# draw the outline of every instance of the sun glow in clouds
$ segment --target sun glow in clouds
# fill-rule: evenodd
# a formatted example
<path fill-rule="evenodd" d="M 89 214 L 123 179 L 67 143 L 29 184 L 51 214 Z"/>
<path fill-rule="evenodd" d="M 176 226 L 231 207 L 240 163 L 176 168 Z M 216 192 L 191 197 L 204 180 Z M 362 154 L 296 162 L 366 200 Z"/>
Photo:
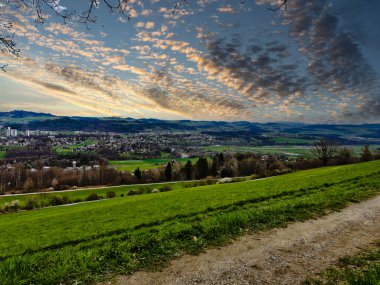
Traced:
<path fill-rule="evenodd" d="M 379 99 L 379 49 L 374 48 L 378 43 L 368 40 L 370 33 L 377 33 L 376 26 L 365 20 L 369 14 L 380 13 L 380 3 L 358 8 L 355 1 L 347 1 L 344 8 L 338 1 L 316 0 L 311 1 L 289 0 L 286 8 L 274 13 L 267 8 L 278 6 L 278 1 L 260 0 L 235 5 L 229 1 L 204 0 L 178 7 L 173 14 L 173 7 L 165 1 L 129 1 L 128 12 L 129 19 L 120 15 L 109 14 L 103 3 L 94 11 L 98 23 L 89 25 L 89 30 L 81 23 L 77 13 L 65 25 L 59 17 L 49 13 L 44 25 L 34 26 L 34 12 L 2 4 L 0 12 L 13 23 L 12 31 L 19 47 L 22 51 L 22 57 L 17 59 L 5 53 L 1 54 L 0 62 L 8 63 L 7 72 L 0 74 L 13 90 L 3 90 L 0 96 L 3 106 L 12 106 L 16 103 L 9 94 L 28 88 L 31 93 L 35 90 L 49 98 L 56 98 L 76 110 L 81 109 L 85 114 L 112 116 L 151 117 L 170 119 L 187 118 L 191 119 L 220 120 L 334 122 L 378 122 L 380 114 Z M 87 2 L 57 1 L 57 12 L 85 11 Z M 39 99 L 30 106 L 31 111 L 38 103 L 44 111 L 55 111 Z M 349 7 L 354 7 L 357 11 L 354 18 L 350 13 Z M 357 25 L 351 24 L 350 19 L 355 19 Z"/>

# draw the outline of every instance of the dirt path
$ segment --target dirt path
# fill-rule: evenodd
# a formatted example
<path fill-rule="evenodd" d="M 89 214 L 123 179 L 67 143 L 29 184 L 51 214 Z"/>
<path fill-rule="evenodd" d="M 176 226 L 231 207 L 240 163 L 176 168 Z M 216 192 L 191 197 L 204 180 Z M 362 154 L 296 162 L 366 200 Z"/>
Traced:
<path fill-rule="evenodd" d="M 299 223 L 292 224 L 287 227 L 242 237 L 225 247 L 209 250 L 197 256 L 184 256 L 174 261 L 161 272 L 138 272 L 130 276 L 121 276 L 111 284 L 128 285 L 211 284 L 225 285 L 240 284 L 299 284 L 307 278 L 322 271 L 337 261 L 339 257 L 350 254 L 354 254 L 359 251 L 370 246 L 373 241 L 380 239 L 380 196 L 358 204 L 352 205 L 340 212 L 336 212 L 322 218 Z"/>

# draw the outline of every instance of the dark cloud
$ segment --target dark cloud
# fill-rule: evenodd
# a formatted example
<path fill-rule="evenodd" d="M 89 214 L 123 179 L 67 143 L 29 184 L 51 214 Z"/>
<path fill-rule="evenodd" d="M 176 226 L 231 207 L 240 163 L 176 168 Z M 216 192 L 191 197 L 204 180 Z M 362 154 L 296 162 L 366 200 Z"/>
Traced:
<path fill-rule="evenodd" d="M 330 4 L 325 0 L 315 0 L 306 2 L 302 0 L 291 0 L 288 5 L 287 10 L 283 15 L 289 27 L 291 36 L 295 38 L 302 51 L 309 60 L 308 71 L 312 77 L 316 89 L 324 88 L 328 90 L 332 95 L 339 96 L 347 91 L 357 95 L 361 94 L 368 97 L 363 101 L 371 103 L 378 102 L 378 97 L 376 77 L 376 73 L 370 64 L 363 55 L 361 43 L 354 40 L 351 34 L 343 29 L 338 17 L 332 13 Z M 378 116 L 378 104 L 367 106 L 368 111 Z"/>
<path fill-rule="evenodd" d="M 118 95 L 111 91 L 113 86 L 118 79 L 112 76 L 103 77 L 102 75 L 90 72 L 87 72 L 78 67 L 73 65 L 64 67 L 54 64 L 45 64 L 45 69 L 49 72 L 53 73 L 62 77 L 69 82 L 91 89 L 101 92 L 114 100 L 120 97 Z"/>
<path fill-rule="evenodd" d="M 57 91 L 67 93 L 73 95 L 74 95 L 77 93 L 65 87 L 55 84 L 44 82 L 37 80 L 33 80 L 33 82 L 42 86 L 48 89 L 50 89 L 54 91 Z"/>
<path fill-rule="evenodd" d="M 213 41 L 209 41 L 207 45 L 209 52 L 209 60 L 215 65 L 219 67 L 221 73 L 225 69 L 229 70 L 232 79 L 236 79 L 240 83 L 237 89 L 252 99 L 266 97 L 273 95 L 277 95 L 284 97 L 292 95 L 298 92 L 304 93 L 307 87 L 307 79 L 296 72 L 297 64 L 285 64 L 280 57 L 288 57 L 287 46 L 278 42 L 271 42 L 265 45 L 250 44 L 244 48 L 246 52 L 242 52 L 244 47 L 240 41 L 233 40 L 227 41 L 224 39 L 218 39 Z M 260 90 L 259 94 L 256 92 Z"/>

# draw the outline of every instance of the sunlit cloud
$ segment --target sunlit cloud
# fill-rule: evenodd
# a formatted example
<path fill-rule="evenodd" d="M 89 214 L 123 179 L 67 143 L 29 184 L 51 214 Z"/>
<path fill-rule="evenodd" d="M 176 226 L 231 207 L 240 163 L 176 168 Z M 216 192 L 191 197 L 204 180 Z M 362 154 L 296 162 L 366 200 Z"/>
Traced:
<path fill-rule="evenodd" d="M 144 117 L 264 121 L 297 120 L 327 122 L 369 122 L 378 121 L 380 116 L 379 95 L 379 85 L 378 50 L 368 51 L 361 40 L 348 29 L 350 25 L 334 12 L 334 1 L 320 0 L 307 1 L 293 0 L 277 13 L 270 12 L 267 7 L 278 7 L 281 1 L 262 0 L 239 2 L 208 0 L 198 0 L 179 7 L 174 11 L 172 5 L 162 1 L 129 1 L 128 10 L 131 22 L 127 18 L 111 15 L 101 9 L 97 9 L 99 23 L 87 29 L 73 20 L 65 24 L 51 16 L 44 26 L 35 26 L 33 14 L 7 8 L 4 12 L 14 24 L 12 30 L 24 55 L 19 59 L 10 58 L 7 53 L 1 54 L 0 61 L 9 63 L 8 73 L 0 74 L 8 80 L 37 89 L 48 97 L 56 98 L 95 114 Z M 259 13 L 262 17 L 254 17 L 253 13 Z M 70 9 L 61 3 L 61 9 Z"/>

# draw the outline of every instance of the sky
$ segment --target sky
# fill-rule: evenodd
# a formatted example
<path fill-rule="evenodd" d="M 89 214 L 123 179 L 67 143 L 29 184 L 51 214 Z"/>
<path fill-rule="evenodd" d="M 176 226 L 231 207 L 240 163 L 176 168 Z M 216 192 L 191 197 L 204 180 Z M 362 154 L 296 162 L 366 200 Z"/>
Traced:
<path fill-rule="evenodd" d="M 0 35 L 13 34 L 21 55 L 18 59 L 5 52 L 0 53 L 0 65 L 7 64 L 5 72 L 0 72 L 0 111 L 19 109 L 73 116 L 110 116 L 142 118 L 241 121 L 265 122 L 286 121 L 313 123 L 380 123 L 380 0 L 309 0 L 289 0 L 279 11 L 270 11 L 282 1 L 272 0 L 188 0 L 186 5 L 179 5 L 173 14 L 173 10 L 177 2 L 169 0 L 129 0 L 124 8 L 128 17 L 116 12 L 111 13 L 103 0 L 93 10 L 96 23 L 83 24 L 82 13 L 88 9 L 90 1 L 56 0 L 56 11 L 72 15 L 66 22 L 48 7 L 42 6 L 45 23 L 35 25 L 36 9 L 8 4 L 6 0 L 0 0 L 0 19 L 13 22 L 10 31 L 0 25 Z"/>

